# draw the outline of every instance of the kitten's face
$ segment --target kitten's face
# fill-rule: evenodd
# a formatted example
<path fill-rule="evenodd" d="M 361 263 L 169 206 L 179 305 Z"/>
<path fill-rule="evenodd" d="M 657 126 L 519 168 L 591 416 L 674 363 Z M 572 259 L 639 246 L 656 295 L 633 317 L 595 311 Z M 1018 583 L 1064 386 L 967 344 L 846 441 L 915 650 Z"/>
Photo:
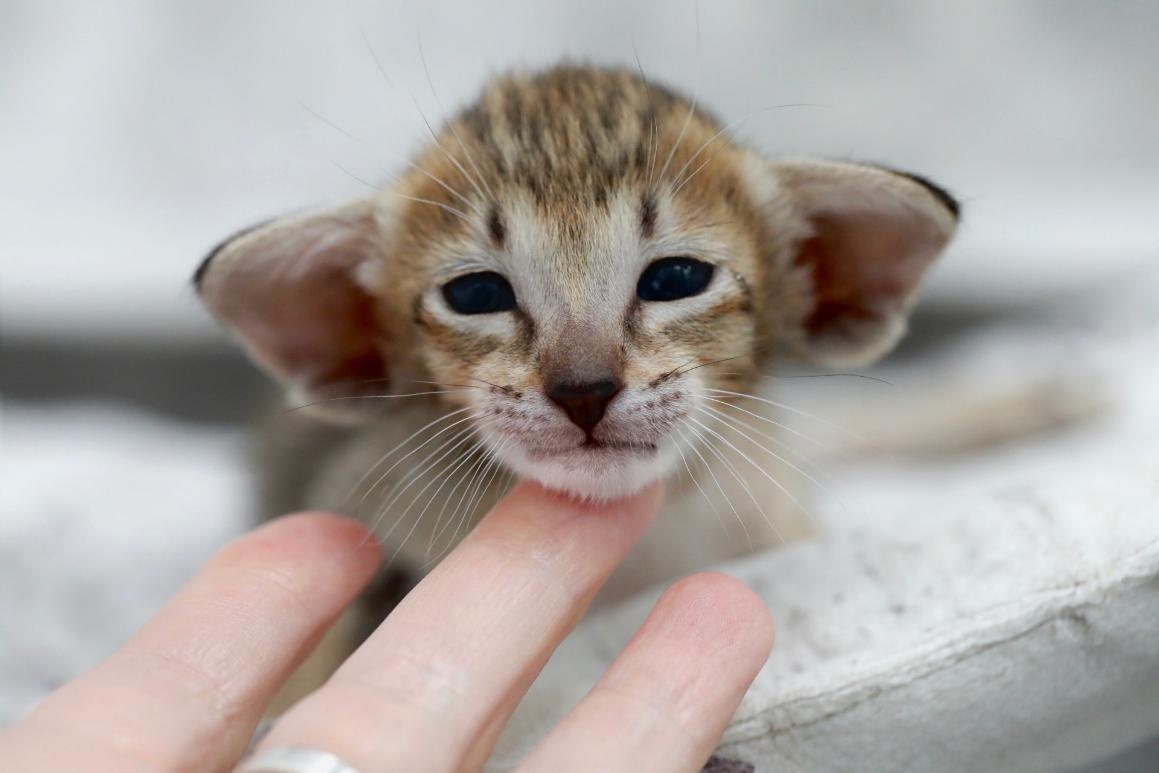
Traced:
<path fill-rule="evenodd" d="M 922 179 L 872 167 L 822 162 L 772 163 L 731 141 L 719 123 L 682 99 L 625 71 L 563 66 L 537 75 L 504 78 L 489 85 L 479 102 L 450 123 L 396 185 L 380 194 L 314 215 L 279 221 L 233 239 L 211 255 L 197 275 L 200 292 L 219 317 L 239 333 L 253 356 L 274 375 L 312 395 L 366 379 L 387 380 L 395 392 L 413 392 L 416 380 L 438 384 L 441 399 L 463 409 L 483 442 L 515 472 L 577 495 L 602 498 L 628 494 L 659 478 L 704 444 L 712 411 L 731 392 L 749 392 L 758 367 L 777 351 L 829 362 L 864 362 L 884 352 L 902 332 L 905 313 L 922 273 L 953 232 L 956 210 L 951 198 Z"/>
<path fill-rule="evenodd" d="M 618 72 L 596 79 L 565 72 L 546 79 L 500 82 L 439 141 L 444 148 L 463 148 L 460 166 L 435 149 L 419 162 L 432 175 L 410 174 L 404 198 L 396 235 L 417 260 L 400 272 L 387 263 L 376 290 L 403 289 L 404 297 L 386 298 L 387 306 L 411 308 L 421 360 L 435 382 L 474 387 L 451 392 L 443 397 L 470 406 L 483 441 L 515 472 L 578 494 L 600 497 L 627 495 L 668 472 L 702 430 L 689 420 L 708 397 L 704 387 L 746 390 L 758 341 L 753 293 L 759 286 L 760 246 L 744 223 L 757 220 L 739 164 L 744 152 L 712 139 L 718 127 L 666 93 L 648 92 L 639 80 Z"/>
<path fill-rule="evenodd" d="M 654 201 L 643 187 L 629 184 L 609 195 L 606 206 L 583 211 L 568 232 L 553 227 L 555 212 L 518 190 L 507 193 L 500 208 L 504 238 L 500 244 L 464 239 L 435 252 L 439 257 L 412 303 L 421 356 L 433 379 L 441 384 L 472 386 L 443 396 L 474 407 L 481 435 L 498 456 L 518 473 L 573 492 L 597 496 L 628 494 L 665 473 L 679 460 L 678 444 L 687 444 L 699 430 L 687 421 L 707 386 L 743 391 L 752 366 L 756 335 L 753 301 L 754 248 L 731 229 L 712 225 L 712 212 L 682 217 L 671 198 Z M 644 224 L 648 212 L 654 211 L 655 223 Z"/>

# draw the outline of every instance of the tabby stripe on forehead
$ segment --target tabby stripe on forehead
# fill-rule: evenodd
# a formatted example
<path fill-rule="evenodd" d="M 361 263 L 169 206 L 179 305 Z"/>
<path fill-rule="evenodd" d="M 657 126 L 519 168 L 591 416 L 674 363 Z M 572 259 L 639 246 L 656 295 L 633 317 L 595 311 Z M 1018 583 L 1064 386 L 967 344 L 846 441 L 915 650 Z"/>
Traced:
<path fill-rule="evenodd" d="M 642 201 L 641 212 L 641 223 L 642 233 L 645 238 L 651 238 L 654 233 L 657 215 L 657 207 L 655 199 L 650 195 L 646 195 Z"/>
<path fill-rule="evenodd" d="M 493 207 L 490 212 L 488 220 L 488 231 L 495 247 L 502 248 L 504 245 L 506 234 L 506 228 L 497 207 Z"/>

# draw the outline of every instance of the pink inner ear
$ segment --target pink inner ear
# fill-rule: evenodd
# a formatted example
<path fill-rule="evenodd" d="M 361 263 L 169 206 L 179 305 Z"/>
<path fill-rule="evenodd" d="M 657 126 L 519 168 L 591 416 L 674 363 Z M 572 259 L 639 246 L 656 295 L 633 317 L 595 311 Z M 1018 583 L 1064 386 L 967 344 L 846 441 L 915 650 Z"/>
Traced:
<path fill-rule="evenodd" d="M 245 294 L 234 307 L 233 323 L 243 333 L 254 356 L 278 375 L 312 391 L 331 385 L 345 385 L 341 393 L 357 393 L 360 382 L 386 377 L 386 363 L 380 347 L 380 324 L 372 298 L 355 283 L 344 265 L 332 265 L 302 277 L 275 276 L 251 277 Z"/>
<path fill-rule="evenodd" d="M 935 256 L 939 242 L 922 219 L 901 211 L 886 218 L 880 212 L 866 213 L 819 214 L 811 218 L 815 235 L 802 242 L 796 258 L 797 263 L 810 267 L 814 280 L 815 306 L 805 324 L 810 336 L 823 336 L 865 322 L 882 321 L 901 310 L 919 282 L 924 271 Z"/>

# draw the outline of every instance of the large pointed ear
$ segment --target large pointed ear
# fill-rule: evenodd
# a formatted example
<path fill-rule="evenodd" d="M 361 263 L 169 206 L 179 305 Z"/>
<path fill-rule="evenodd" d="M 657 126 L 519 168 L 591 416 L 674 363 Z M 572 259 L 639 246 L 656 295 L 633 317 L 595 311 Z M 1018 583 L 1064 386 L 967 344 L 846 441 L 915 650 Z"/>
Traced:
<path fill-rule="evenodd" d="M 812 282 L 813 298 L 801 332 L 791 344 L 806 360 L 831 366 L 863 365 L 887 353 L 906 330 L 907 316 L 924 273 L 952 236 L 958 221 L 959 205 L 947 192 L 921 177 L 873 166 L 810 160 L 779 162 L 773 165 L 781 191 L 787 195 L 796 217 L 804 221 L 800 238 L 795 239 L 793 261 L 805 269 Z"/>
<path fill-rule="evenodd" d="M 339 388 L 387 377 L 384 342 L 376 303 L 367 288 L 366 277 L 382 258 L 372 199 L 364 199 L 312 213 L 287 217 L 247 229 L 224 242 L 207 256 L 193 278 L 198 294 L 212 312 L 241 342 L 249 354 L 264 370 L 290 388 L 291 400 L 304 403 L 330 396 Z"/>

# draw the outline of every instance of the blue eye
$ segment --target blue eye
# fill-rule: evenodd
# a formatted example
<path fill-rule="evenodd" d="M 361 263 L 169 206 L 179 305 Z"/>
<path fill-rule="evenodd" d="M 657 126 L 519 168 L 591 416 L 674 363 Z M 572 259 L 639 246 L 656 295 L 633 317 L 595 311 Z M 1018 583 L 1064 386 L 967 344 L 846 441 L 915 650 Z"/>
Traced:
<path fill-rule="evenodd" d="M 641 300 L 667 302 L 697 295 L 703 292 L 709 284 L 714 272 L 714 265 L 690 258 L 675 257 L 658 260 L 647 267 L 638 281 L 637 294 Z"/>
<path fill-rule="evenodd" d="M 468 315 L 485 314 L 508 311 L 516 308 L 516 300 L 513 288 L 503 276 L 495 272 L 488 271 L 464 275 L 449 282 L 442 287 L 443 296 L 450 307 L 458 313 Z"/>

